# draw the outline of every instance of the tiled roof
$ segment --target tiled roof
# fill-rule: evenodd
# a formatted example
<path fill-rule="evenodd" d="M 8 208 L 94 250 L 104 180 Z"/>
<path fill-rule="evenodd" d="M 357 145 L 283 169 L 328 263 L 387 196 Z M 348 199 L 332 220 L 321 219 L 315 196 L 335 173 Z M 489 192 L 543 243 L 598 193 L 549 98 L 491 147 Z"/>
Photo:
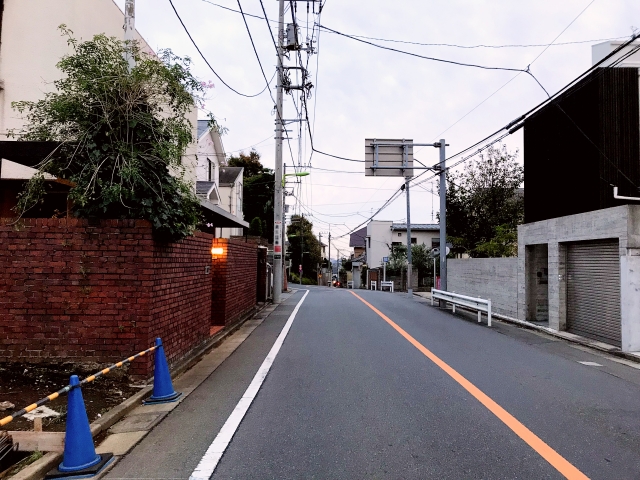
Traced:
<path fill-rule="evenodd" d="M 219 174 L 219 181 L 220 185 L 226 184 L 230 184 L 234 183 L 237 178 L 241 173 L 243 171 L 243 167 L 221 167 Z"/>
<path fill-rule="evenodd" d="M 440 231 L 440 228 L 439 224 L 411 224 L 412 231 Z M 390 230 L 395 231 L 399 230 L 402 231 L 407 231 L 407 223 L 393 223 Z"/>
<path fill-rule="evenodd" d="M 196 184 L 196 194 L 199 195 L 208 195 L 209 191 L 210 191 L 214 184 L 214 182 L 206 181 L 197 181 Z"/>
<path fill-rule="evenodd" d="M 349 246 L 352 247 L 365 247 L 366 245 L 365 241 L 367 232 L 367 228 L 366 226 L 349 235 L 350 239 Z"/>

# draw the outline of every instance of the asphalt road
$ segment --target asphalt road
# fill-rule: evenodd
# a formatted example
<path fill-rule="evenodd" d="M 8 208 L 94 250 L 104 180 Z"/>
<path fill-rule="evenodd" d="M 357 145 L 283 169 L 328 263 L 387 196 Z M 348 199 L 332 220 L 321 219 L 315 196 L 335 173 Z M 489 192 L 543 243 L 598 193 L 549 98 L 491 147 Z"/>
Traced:
<path fill-rule="evenodd" d="M 384 479 L 528 479 L 563 478 L 562 471 L 597 479 L 640 479 L 640 371 L 603 355 L 548 337 L 496 322 L 492 328 L 475 323 L 471 317 L 451 314 L 399 294 L 364 291 L 356 292 L 369 306 L 347 290 L 311 287 L 263 384 L 211 478 L 216 479 Z M 266 319 L 228 359 L 107 474 L 108 479 L 188 479 L 244 393 L 304 292 L 298 292 Z M 581 361 L 595 362 L 602 366 L 586 366 Z"/>

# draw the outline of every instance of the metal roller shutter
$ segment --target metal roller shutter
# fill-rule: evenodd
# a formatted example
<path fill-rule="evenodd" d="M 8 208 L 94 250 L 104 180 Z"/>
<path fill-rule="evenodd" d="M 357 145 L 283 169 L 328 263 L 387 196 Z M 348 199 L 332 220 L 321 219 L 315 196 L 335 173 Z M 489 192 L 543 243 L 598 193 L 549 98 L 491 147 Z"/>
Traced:
<path fill-rule="evenodd" d="M 612 240 L 572 243 L 567 245 L 567 330 L 572 333 L 620 347 L 621 343 L 620 284 L 620 264 L 618 239 Z"/>

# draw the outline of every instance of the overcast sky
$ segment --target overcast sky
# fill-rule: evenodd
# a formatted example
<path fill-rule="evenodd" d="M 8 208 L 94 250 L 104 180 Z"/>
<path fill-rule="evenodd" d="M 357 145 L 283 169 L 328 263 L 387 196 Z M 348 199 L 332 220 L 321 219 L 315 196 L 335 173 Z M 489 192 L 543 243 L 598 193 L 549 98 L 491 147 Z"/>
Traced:
<path fill-rule="evenodd" d="M 450 145 L 446 153 L 455 153 L 500 128 L 546 98 L 545 93 L 529 75 L 510 71 L 486 70 L 440 63 L 385 51 L 323 30 L 309 65 L 315 87 L 308 102 L 316 149 L 355 159 L 364 159 L 364 138 L 410 138 L 425 144 L 444 137 Z M 633 26 L 640 27 L 640 2 L 636 0 L 552 0 L 436 1 L 414 0 L 387 1 L 325 0 L 320 22 L 324 26 L 347 34 L 423 43 L 445 43 L 465 46 L 549 44 L 566 28 L 555 44 L 631 36 Z M 153 49 L 170 48 L 177 54 L 192 57 L 194 74 L 204 81 L 212 81 L 216 87 L 209 91 L 206 106 L 229 131 L 222 139 L 227 153 L 256 148 L 267 167 L 274 167 L 273 103 L 267 92 L 255 98 L 244 98 L 232 92 L 219 81 L 194 49 L 167 0 L 136 0 L 136 27 Z M 363 165 L 314 154 L 310 162 L 315 167 L 360 173 L 335 173 L 313 170 L 294 191 L 305 214 L 312 212 L 315 233 L 331 231 L 334 238 L 351 230 L 376 211 L 403 181 L 399 178 L 365 178 Z M 226 83 L 242 93 L 255 94 L 266 86 L 241 16 L 202 0 L 173 0 L 175 7 L 210 64 Z M 466 48 L 415 45 L 375 41 L 380 44 L 432 57 L 487 66 L 520 69 L 529 67 L 544 87 L 552 94 L 591 66 L 591 45 L 597 41 L 548 47 Z M 265 20 L 246 17 L 268 79 L 275 71 L 276 53 Z M 429 223 L 435 220 L 437 197 L 419 187 L 411 190 L 411 223 Z M 403 222 L 406 218 L 406 201 L 402 196 L 375 218 Z M 438 149 L 428 147 L 414 153 L 416 158 L 429 165 L 438 161 Z M 241 0 L 244 12 L 262 16 L 260 0 Z M 304 38 L 307 34 L 306 1 L 298 3 L 298 17 Z M 509 150 L 522 149 L 522 130 L 506 139 Z M 262 0 L 270 20 L 277 20 L 278 1 Z M 307 135 L 302 139 L 302 163 L 307 165 L 311 152 Z M 298 137 L 295 126 L 290 134 L 294 160 L 298 163 Z M 285 96 L 285 118 L 296 117 L 291 96 Z M 216 4 L 238 10 L 237 0 L 211 0 Z M 348 237 L 334 242 L 333 258 L 336 246 L 347 251 Z M 285 144 L 284 163 L 292 165 L 291 153 Z M 309 15 L 309 33 L 318 16 Z M 125 0 L 115 0 L 122 9 Z"/>

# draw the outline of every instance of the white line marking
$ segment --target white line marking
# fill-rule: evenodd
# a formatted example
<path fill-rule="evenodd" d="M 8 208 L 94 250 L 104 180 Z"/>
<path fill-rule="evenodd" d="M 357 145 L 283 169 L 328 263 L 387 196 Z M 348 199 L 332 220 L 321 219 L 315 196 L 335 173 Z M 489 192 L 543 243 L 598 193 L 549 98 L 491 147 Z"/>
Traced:
<path fill-rule="evenodd" d="M 301 305 L 310 291 L 308 290 L 297 304 L 271 349 L 242 397 L 229 417 L 189 478 L 189 480 L 209 480 L 248 410 L 262 385 L 288 333 Z"/>
<path fill-rule="evenodd" d="M 588 366 L 600 367 L 604 366 L 595 362 L 587 361 L 579 361 L 578 363 Z"/>

